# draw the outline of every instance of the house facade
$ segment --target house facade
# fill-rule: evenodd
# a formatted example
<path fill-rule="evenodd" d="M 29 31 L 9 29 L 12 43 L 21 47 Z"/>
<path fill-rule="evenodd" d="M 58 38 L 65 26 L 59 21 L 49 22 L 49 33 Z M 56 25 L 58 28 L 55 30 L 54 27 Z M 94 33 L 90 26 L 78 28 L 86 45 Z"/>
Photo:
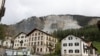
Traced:
<path fill-rule="evenodd" d="M 20 32 L 22 33 L 20 33 L 15 37 L 14 42 L 14 47 L 12 48 L 16 49 L 21 48 L 26 48 L 28 45 L 28 38 L 26 37 L 26 33 Z"/>
<path fill-rule="evenodd" d="M 12 44 L 11 43 L 11 38 L 13 37 L 7 37 L 9 36 L 5 37 L 5 40 L 3 42 L 3 46 L 7 48 L 11 48 Z"/>
<path fill-rule="evenodd" d="M 51 35 L 46 33 L 42 31 L 37 29 L 33 29 L 30 33 L 27 34 L 27 36 L 29 39 L 29 45 L 28 45 L 30 49 L 31 47 L 31 50 L 35 50 L 32 52 L 40 54 L 46 54 L 50 53 L 49 45 L 51 44 L 53 46 L 50 48 L 54 49 L 55 47 L 56 42 L 57 44 L 57 39 L 52 36 Z M 52 52 L 53 52 L 53 51 L 52 50 Z"/>
<path fill-rule="evenodd" d="M 71 35 L 68 36 L 61 41 L 61 55 L 64 56 L 71 56 L 69 55 L 76 56 L 96 56 L 96 48 L 94 47 L 93 46 L 91 42 L 85 40 L 84 37 L 81 37 L 81 38 Z"/>

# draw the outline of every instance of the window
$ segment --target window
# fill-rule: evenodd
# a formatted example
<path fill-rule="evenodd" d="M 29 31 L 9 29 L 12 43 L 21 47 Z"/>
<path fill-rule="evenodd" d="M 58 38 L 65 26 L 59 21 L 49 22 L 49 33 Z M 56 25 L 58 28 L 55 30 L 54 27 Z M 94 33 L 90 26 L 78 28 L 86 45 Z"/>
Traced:
<path fill-rule="evenodd" d="M 37 48 L 37 52 L 39 52 L 39 48 Z"/>
<path fill-rule="evenodd" d="M 33 42 L 31 42 L 31 47 L 33 44 Z"/>
<path fill-rule="evenodd" d="M 79 46 L 79 43 L 75 43 L 75 46 Z"/>
<path fill-rule="evenodd" d="M 42 52 L 42 48 L 41 47 L 40 52 Z"/>
<path fill-rule="evenodd" d="M 75 53 L 79 53 L 79 50 L 77 49 L 76 48 Z"/>
<path fill-rule="evenodd" d="M 73 46 L 73 43 L 69 43 L 69 46 Z"/>
<path fill-rule="evenodd" d="M 41 40 L 41 45 L 43 45 L 43 42 Z"/>
<path fill-rule="evenodd" d="M 40 37 L 38 37 L 38 40 L 40 40 Z"/>
<path fill-rule="evenodd" d="M 26 43 L 26 40 L 25 41 Z"/>
<path fill-rule="evenodd" d="M 66 50 L 64 50 L 64 54 L 66 54 Z"/>
<path fill-rule="evenodd" d="M 37 36 L 37 33 L 35 33 L 35 36 Z"/>
<path fill-rule="evenodd" d="M 39 41 L 38 44 L 39 46 Z"/>
<path fill-rule="evenodd" d="M 41 36 L 41 40 L 43 40 L 43 36 Z"/>
<path fill-rule="evenodd" d="M 48 37 L 47 35 L 47 39 L 48 41 Z"/>
<path fill-rule="evenodd" d="M 37 34 L 40 35 L 40 33 Z"/>
<path fill-rule="evenodd" d="M 49 41 L 51 41 L 51 38 L 49 36 Z"/>
<path fill-rule="evenodd" d="M 67 46 L 67 43 L 64 43 L 63 46 Z"/>
<path fill-rule="evenodd" d="M 15 45 L 16 47 L 16 44 Z"/>
<path fill-rule="evenodd" d="M 43 33 L 40 34 L 43 35 Z"/>
<path fill-rule="evenodd" d="M 32 36 L 32 42 L 34 40 Z"/>
<path fill-rule="evenodd" d="M 36 42 L 34 42 L 34 45 L 36 45 Z"/>
<path fill-rule="evenodd" d="M 73 53 L 73 50 L 69 50 L 69 53 Z"/>
<path fill-rule="evenodd" d="M 24 38 L 24 36 L 21 36 L 21 38 Z"/>
<path fill-rule="evenodd" d="M 67 39 L 71 40 L 74 38 L 70 37 Z"/>
<path fill-rule="evenodd" d="M 37 37 L 35 37 L 35 42 L 37 39 Z"/>

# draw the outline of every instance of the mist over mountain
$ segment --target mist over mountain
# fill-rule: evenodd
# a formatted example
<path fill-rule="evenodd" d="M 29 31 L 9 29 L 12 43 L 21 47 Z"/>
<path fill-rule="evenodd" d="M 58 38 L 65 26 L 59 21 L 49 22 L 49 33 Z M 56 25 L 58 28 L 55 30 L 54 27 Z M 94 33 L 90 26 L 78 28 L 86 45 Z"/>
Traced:
<path fill-rule="evenodd" d="M 16 33 L 23 32 L 28 33 L 29 32 L 35 28 L 37 28 L 46 32 L 50 33 L 54 31 L 54 30 L 58 30 L 73 29 L 78 29 L 85 26 L 89 25 L 93 25 L 97 23 L 98 20 L 100 20 L 100 17 L 92 17 L 88 16 L 76 15 L 50 15 L 46 16 L 40 17 L 33 16 L 23 20 L 15 24 L 11 25 L 9 25 L 9 28 L 13 29 L 13 33 L 18 34 Z"/>

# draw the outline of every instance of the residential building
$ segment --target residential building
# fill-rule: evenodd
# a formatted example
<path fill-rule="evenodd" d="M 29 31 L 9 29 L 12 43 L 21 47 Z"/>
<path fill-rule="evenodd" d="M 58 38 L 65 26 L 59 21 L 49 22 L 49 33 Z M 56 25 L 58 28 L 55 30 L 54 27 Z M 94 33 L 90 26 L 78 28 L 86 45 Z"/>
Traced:
<path fill-rule="evenodd" d="M 12 45 L 11 42 L 12 37 L 7 37 L 9 36 L 5 37 L 5 40 L 3 42 L 3 46 L 7 48 L 11 48 Z"/>
<path fill-rule="evenodd" d="M 42 31 L 38 29 L 34 29 L 29 33 L 27 34 L 27 38 L 29 38 L 29 45 L 28 45 L 30 49 L 31 47 L 31 50 L 35 50 L 32 52 L 40 54 L 46 54 L 50 53 L 50 52 L 49 47 L 50 44 L 53 46 L 51 47 L 50 48 L 54 49 L 55 47 L 56 42 L 57 44 L 57 39 L 52 36 L 49 34 Z M 53 52 L 53 51 L 52 50 L 52 52 Z"/>
<path fill-rule="evenodd" d="M 4 8 L 5 2 L 5 0 L 0 0 L 0 21 L 2 16 L 3 18 L 5 11 L 5 6 Z"/>
<path fill-rule="evenodd" d="M 21 32 L 20 34 L 19 32 L 18 36 L 17 34 L 14 40 L 14 48 L 13 46 L 14 49 L 23 48 L 27 48 L 28 42 L 28 38 L 26 37 L 26 33 Z"/>
<path fill-rule="evenodd" d="M 92 44 L 92 42 L 85 40 L 84 37 L 77 37 L 72 35 L 68 35 L 68 36 L 64 38 L 61 42 L 61 55 L 64 56 L 71 56 L 69 55 L 74 56 L 96 56 L 96 50 L 97 50 Z"/>

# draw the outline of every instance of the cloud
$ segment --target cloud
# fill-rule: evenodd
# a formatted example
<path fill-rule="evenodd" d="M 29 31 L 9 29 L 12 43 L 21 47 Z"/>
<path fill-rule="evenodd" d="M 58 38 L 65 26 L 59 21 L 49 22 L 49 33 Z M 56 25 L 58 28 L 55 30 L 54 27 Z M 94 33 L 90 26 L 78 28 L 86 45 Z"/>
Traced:
<path fill-rule="evenodd" d="M 90 16 L 100 16 L 100 0 L 6 0 L 6 6 L 5 4 L 6 8 L 6 12 L 5 15 L 2 20 L 2 23 L 9 24 L 13 24 L 19 21 L 32 16 L 44 16 L 52 14 L 78 14 Z"/>

